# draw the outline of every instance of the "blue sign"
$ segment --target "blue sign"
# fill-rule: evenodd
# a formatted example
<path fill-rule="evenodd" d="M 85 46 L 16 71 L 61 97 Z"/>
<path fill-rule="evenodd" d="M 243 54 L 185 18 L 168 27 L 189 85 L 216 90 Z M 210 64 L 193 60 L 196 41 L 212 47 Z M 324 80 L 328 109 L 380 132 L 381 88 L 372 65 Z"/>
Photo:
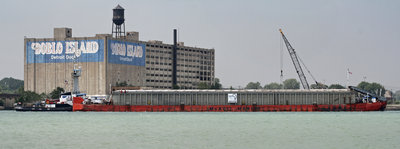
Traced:
<path fill-rule="evenodd" d="M 74 40 L 72 41 L 47 41 L 27 42 L 26 47 L 27 63 L 56 63 L 79 62 L 104 62 L 104 40 Z"/>
<path fill-rule="evenodd" d="M 110 63 L 119 64 L 123 64 L 141 66 L 145 66 L 145 46 L 144 44 L 136 43 L 121 41 L 112 40 L 108 40 L 108 62 Z"/>

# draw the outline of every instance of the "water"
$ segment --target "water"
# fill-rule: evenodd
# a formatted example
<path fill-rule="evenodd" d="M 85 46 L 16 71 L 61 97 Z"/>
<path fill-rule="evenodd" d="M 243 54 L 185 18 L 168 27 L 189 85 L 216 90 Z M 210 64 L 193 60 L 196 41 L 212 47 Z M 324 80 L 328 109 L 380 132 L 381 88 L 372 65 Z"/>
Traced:
<path fill-rule="evenodd" d="M 79 112 L 28 112 L 0 111 L 0 148 L 89 148 L 213 148 L 331 148 L 335 149 L 346 148 L 358 149 L 393 148 L 400 148 L 400 112 L 267 112 L 245 113 L 231 113 L 227 112 L 221 113 L 206 112 L 200 113 L 189 113 L 183 112 L 171 113 L 143 112 L 145 113 Z"/>

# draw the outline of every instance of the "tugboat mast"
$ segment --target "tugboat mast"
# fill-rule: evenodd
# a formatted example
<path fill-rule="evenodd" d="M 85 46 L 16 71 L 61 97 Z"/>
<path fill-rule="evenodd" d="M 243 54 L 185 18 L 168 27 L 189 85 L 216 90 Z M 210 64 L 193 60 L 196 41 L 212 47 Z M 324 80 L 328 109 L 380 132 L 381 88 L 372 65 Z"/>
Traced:
<path fill-rule="evenodd" d="M 81 75 L 81 69 L 79 66 L 77 69 L 75 64 L 74 67 L 72 75 L 74 81 L 73 92 L 71 92 L 75 95 L 80 93 L 79 88 L 79 78 Z"/>

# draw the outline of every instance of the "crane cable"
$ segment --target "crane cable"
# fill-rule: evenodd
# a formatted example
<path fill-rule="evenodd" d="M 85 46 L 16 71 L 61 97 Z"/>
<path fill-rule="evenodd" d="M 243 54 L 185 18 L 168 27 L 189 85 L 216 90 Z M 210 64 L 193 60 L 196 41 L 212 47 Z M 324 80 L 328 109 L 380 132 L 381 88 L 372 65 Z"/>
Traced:
<path fill-rule="evenodd" d="M 282 85 L 283 88 L 283 52 L 284 54 L 283 49 L 283 40 L 284 39 L 280 38 L 280 70 L 281 68 L 280 74 L 281 72 L 280 77 L 280 82 Z"/>
<path fill-rule="evenodd" d="M 317 84 L 315 85 L 319 86 L 320 83 L 316 81 L 315 77 L 314 77 L 310 71 L 304 63 L 302 59 L 300 57 L 298 53 L 296 53 L 298 58 L 304 67 L 310 75 L 315 83 Z"/>

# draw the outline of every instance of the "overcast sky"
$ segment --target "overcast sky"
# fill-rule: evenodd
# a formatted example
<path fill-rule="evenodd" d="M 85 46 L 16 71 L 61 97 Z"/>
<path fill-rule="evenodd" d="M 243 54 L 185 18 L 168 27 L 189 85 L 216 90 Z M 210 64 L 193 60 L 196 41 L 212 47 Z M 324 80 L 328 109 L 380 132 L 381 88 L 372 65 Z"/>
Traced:
<path fill-rule="evenodd" d="M 70 0 L 66 1 L 50 0 L 22 1 L 18 0 L 4 0 L 0 6 L 0 41 L 1 45 L 0 64 L 0 78 L 9 77 L 23 79 L 23 66 L 24 36 L 31 38 L 53 38 L 53 27 L 72 27 L 73 36 L 80 37 L 93 36 L 99 33 L 111 33 L 112 17 L 112 9 L 118 4 L 125 8 L 126 30 L 140 32 L 140 40 L 160 40 L 168 44 L 172 43 L 172 29 L 177 27 L 179 34 L 179 40 L 185 42 L 185 46 L 195 46 L 205 48 L 215 48 L 216 54 L 216 77 L 220 78 L 224 87 L 244 87 L 249 81 L 260 81 L 262 85 L 273 82 L 280 82 L 280 53 L 282 45 L 284 51 L 283 62 L 284 79 L 293 78 L 299 80 L 286 48 L 282 42 L 282 38 L 278 30 L 282 28 L 288 39 L 306 65 L 318 81 L 327 84 L 339 83 L 345 86 L 347 69 L 351 70 L 350 85 L 357 85 L 360 81 L 377 82 L 383 84 L 387 89 L 400 90 L 400 47 L 400 1 L 396 0 L 294 0 L 290 1 L 282 0 L 271 1 L 231 0 L 151 0 L 135 1 L 131 0 L 95 1 Z M 308 74 L 307 79 L 310 84 L 314 81 Z"/>

